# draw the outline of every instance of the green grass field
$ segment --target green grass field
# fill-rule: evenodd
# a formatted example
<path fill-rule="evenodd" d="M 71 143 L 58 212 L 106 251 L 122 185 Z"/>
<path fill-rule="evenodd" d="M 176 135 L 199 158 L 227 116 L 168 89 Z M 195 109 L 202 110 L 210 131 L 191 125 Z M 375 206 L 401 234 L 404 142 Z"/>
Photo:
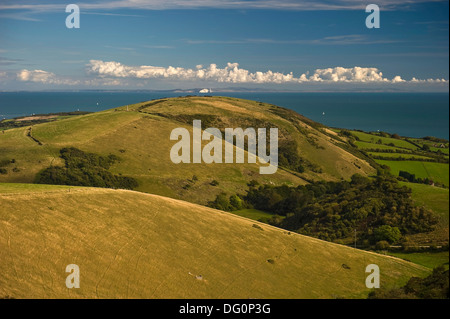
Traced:
<path fill-rule="evenodd" d="M 416 150 L 417 148 L 416 146 L 412 144 L 407 141 L 401 139 L 397 139 L 388 137 L 383 137 L 357 131 L 351 131 L 352 135 L 357 136 L 361 142 L 365 142 L 374 144 L 375 145 L 380 145 L 375 143 L 380 140 L 383 145 L 387 145 L 392 143 L 395 147 L 400 148 L 408 149 L 412 150 Z"/>
<path fill-rule="evenodd" d="M 431 147 L 431 149 L 430 147 L 431 151 L 436 152 L 440 151 L 444 154 L 449 155 L 449 149 L 447 148 L 441 148 Z"/>
<path fill-rule="evenodd" d="M 412 198 L 418 206 L 423 206 L 433 211 L 439 219 L 436 229 L 431 232 L 422 234 L 408 235 L 407 237 L 411 245 L 419 246 L 426 245 L 424 246 L 433 245 L 446 245 L 449 241 L 449 190 L 446 189 L 423 184 L 401 182 L 401 184 L 406 186 L 412 189 Z"/>
<path fill-rule="evenodd" d="M 447 269 L 449 269 L 449 251 L 443 252 L 429 252 L 407 253 L 400 253 L 394 252 L 388 253 L 395 257 L 401 258 L 403 259 L 426 267 L 432 269 L 443 265 Z"/>
<path fill-rule="evenodd" d="M 440 188 L 422 184 L 412 183 L 404 183 L 402 182 L 400 183 L 412 189 L 412 197 L 415 202 L 420 206 L 424 206 L 434 211 L 437 215 L 441 217 L 444 225 L 449 226 L 449 189 Z"/>
<path fill-rule="evenodd" d="M 86 188 L 68 189 L 63 187 L 58 191 L 51 186 L 46 193 L 41 185 L 38 193 L 27 185 L 2 185 L 0 199 L 0 295 L 18 298 L 261 298 L 364 298 L 370 292 L 365 286 L 365 267 L 370 264 L 377 264 L 381 271 L 381 285 L 386 288 L 403 285 L 412 276 L 425 276 L 430 273 L 426 268 L 398 259 L 327 242 L 292 233 L 232 214 L 219 211 L 177 200 L 130 191 Z M 77 264 L 80 268 L 80 289 L 68 289 L 65 285 L 68 264 Z"/>
<path fill-rule="evenodd" d="M 428 178 L 432 180 L 443 184 L 449 187 L 449 165 L 442 163 L 427 162 L 415 161 L 398 161 L 376 160 L 379 164 L 390 166 L 391 172 L 394 176 L 398 176 L 400 170 L 405 171 L 416 175 L 416 178 Z"/>

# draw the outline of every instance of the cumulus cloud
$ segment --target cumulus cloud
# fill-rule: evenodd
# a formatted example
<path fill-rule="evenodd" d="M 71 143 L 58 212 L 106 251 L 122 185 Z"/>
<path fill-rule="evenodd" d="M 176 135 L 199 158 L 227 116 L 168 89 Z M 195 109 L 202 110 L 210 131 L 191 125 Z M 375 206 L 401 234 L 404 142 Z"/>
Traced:
<path fill-rule="evenodd" d="M 383 74 L 376 68 L 352 67 L 354 68 L 334 67 L 336 68 L 317 69 L 314 73 L 309 79 L 311 81 L 320 82 L 324 81 L 335 82 L 386 82 L 390 81 L 386 78 L 383 78 Z"/>
<path fill-rule="evenodd" d="M 58 76 L 53 73 L 42 70 L 30 70 L 24 69 L 17 73 L 17 79 L 21 81 L 33 82 L 46 84 L 65 85 L 76 85 L 81 83 L 75 80 L 68 79 L 62 78 Z"/>
<path fill-rule="evenodd" d="M 149 79 L 165 79 L 173 81 L 194 81 L 242 84 L 291 84 L 314 83 L 366 83 L 397 84 L 401 83 L 426 84 L 448 83 L 447 79 L 418 79 L 414 77 L 410 80 L 406 80 L 398 75 L 391 78 L 386 78 L 378 68 L 370 67 L 338 67 L 318 69 L 311 73 L 307 72 L 297 77 L 291 72 L 286 74 L 269 70 L 252 72 L 240 67 L 238 63 L 228 63 L 222 68 L 213 63 L 208 66 L 198 65 L 194 68 L 149 66 L 150 65 L 134 66 L 125 65 L 119 62 L 111 61 L 92 60 L 86 65 L 88 74 L 92 77 L 83 79 L 75 79 L 59 76 L 54 73 L 38 69 L 34 70 L 23 69 L 15 74 L 17 81 L 32 82 L 50 85 L 113 86 L 126 86 L 130 84 L 129 80 L 134 80 L 134 85 L 144 85 Z M 0 77 L 7 76 L 0 72 Z"/>
<path fill-rule="evenodd" d="M 321 69 L 317 69 L 311 74 L 303 74 L 296 78 L 292 72 L 287 74 L 270 71 L 259 71 L 253 72 L 239 67 L 239 63 L 228 63 L 223 69 L 214 64 L 210 64 L 207 68 L 202 65 L 197 65 L 195 69 L 169 66 L 170 67 L 146 66 L 129 66 L 113 61 L 107 62 L 99 60 L 91 60 L 87 67 L 89 73 L 102 77 L 123 78 L 150 79 L 193 80 L 202 80 L 213 81 L 221 83 L 271 83 L 275 84 L 292 83 L 317 82 L 342 83 L 370 83 L 374 82 L 383 83 L 396 83 L 407 82 L 399 76 L 389 79 L 383 76 L 382 72 L 376 68 L 359 67 L 357 66 L 349 68 L 339 67 Z M 417 82 L 422 81 L 414 78 L 409 82 Z M 448 82 L 442 78 L 442 80 L 432 80 L 438 82 Z"/>
<path fill-rule="evenodd" d="M 413 83 L 448 83 L 449 81 L 445 79 L 428 79 L 424 80 L 420 79 L 416 79 L 414 76 L 410 82 Z"/>
<path fill-rule="evenodd" d="M 25 82 L 31 82 L 54 85 L 66 85 L 73 86 L 77 85 L 94 86 L 126 86 L 127 84 L 116 78 L 100 78 L 81 80 L 76 80 L 59 76 L 51 72 L 46 71 L 42 70 L 30 70 L 24 69 L 16 73 L 17 80 Z"/>
<path fill-rule="evenodd" d="M 171 66 L 167 67 L 149 66 L 127 66 L 115 61 L 107 62 L 99 60 L 91 60 L 87 67 L 89 72 L 100 76 L 144 79 L 163 78 L 181 80 L 209 80 L 218 82 L 241 83 L 282 83 L 295 82 L 293 74 L 284 74 L 272 71 L 251 73 L 250 71 L 239 68 L 239 63 L 228 63 L 224 68 L 220 68 L 215 64 L 211 64 L 206 68 L 201 65 L 197 65 L 195 69 L 188 69 L 180 67 L 175 67 Z"/>

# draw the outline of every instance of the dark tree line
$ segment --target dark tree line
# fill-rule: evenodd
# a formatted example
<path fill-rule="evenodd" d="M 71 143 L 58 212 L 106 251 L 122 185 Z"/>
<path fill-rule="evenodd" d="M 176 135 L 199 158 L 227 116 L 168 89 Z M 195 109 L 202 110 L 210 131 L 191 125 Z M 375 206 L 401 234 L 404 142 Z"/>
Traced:
<path fill-rule="evenodd" d="M 371 179 L 355 174 L 350 181 L 332 182 L 317 182 L 296 187 L 282 186 L 276 187 L 267 185 L 261 186 L 253 184 L 245 196 L 240 196 L 241 201 L 241 207 L 251 207 L 268 212 L 273 213 L 273 217 L 266 222 L 285 229 L 331 241 L 339 239 L 353 238 L 356 230 L 357 241 L 366 241 L 371 244 L 381 241 L 392 243 L 397 242 L 402 235 L 420 233 L 431 231 L 438 221 L 432 212 L 422 207 L 417 207 L 411 198 L 411 190 L 405 186 L 401 187 L 395 178 L 381 177 Z M 226 209 L 227 197 L 222 194 L 219 201 L 211 202 L 211 206 L 221 209 Z M 231 203 L 228 210 L 235 210 Z"/>

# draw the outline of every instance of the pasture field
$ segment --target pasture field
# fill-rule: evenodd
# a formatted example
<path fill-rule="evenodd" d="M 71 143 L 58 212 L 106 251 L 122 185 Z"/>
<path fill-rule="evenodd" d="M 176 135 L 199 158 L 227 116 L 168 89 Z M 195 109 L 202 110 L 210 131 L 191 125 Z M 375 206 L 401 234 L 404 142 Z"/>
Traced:
<path fill-rule="evenodd" d="M 426 267 L 432 269 L 443 265 L 447 269 L 449 269 L 449 254 L 448 250 L 443 252 L 418 252 L 412 253 L 394 252 L 388 253 L 391 255 Z"/>
<path fill-rule="evenodd" d="M 351 131 L 352 135 L 358 137 L 360 141 L 375 144 L 380 140 L 383 145 L 387 145 L 391 144 L 395 145 L 393 147 L 408 149 L 413 150 L 418 150 L 417 146 L 416 146 L 405 140 L 388 137 L 379 136 L 363 132 L 357 131 Z"/>
<path fill-rule="evenodd" d="M 427 185 L 423 184 L 411 183 L 406 183 L 402 182 L 400 183 L 412 189 L 412 197 L 415 202 L 420 206 L 424 206 L 432 210 L 438 215 L 442 218 L 444 225 L 448 226 L 449 222 L 449 189 L 440 188 Z"/>
<path fill-rule="evenodd" d="M 432 180 L 443 184 L 448 187 L 449 183 L 449 165 L 444 163 L 425 162 L 417 161 L 398 161 L 376 160 L 376 162 L 380 164 L 389 166 L 391 168 L 391 172 L 394 176 L 398 176 L 400 171 L 406 171 L 416 175 L 416 178 L 428 178 Z"/>
<path fill-rule="evenodd" d="M 408 236 L 411 245 L 446 245 L 449 241 L 449 190 L 444 188 L 434 187 L 429 185 L 413 183 L 406 183 L 402 182 L 400 183 L 412 189 L 412 198 L 418 206 L 423 206 L 433 211 L 439 217 L 439 222 L 435 230 L 429 233 L 412 235 Z M 433 253 L 429 256 L 435 256 Z"/>

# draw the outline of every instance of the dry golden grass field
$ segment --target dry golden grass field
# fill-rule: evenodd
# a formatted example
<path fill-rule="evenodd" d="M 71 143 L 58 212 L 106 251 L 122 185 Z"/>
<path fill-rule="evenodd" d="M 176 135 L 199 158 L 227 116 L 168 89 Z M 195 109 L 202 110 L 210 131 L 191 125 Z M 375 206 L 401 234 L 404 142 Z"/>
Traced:
<path fill-rule="evenodd" d="M 364 298 L 370 290 L 365 287 L 365 266 L 374 263 L 380 267 L 382 287 L 401 286 L 412 276 L 426 276 L 429 269 L 395 258 L 358 250 L 292 233 L 234 215 L 178 200 L 131 191 L 88 188 L 21 184 L 0 184 L 0 297 L 29 298 Z M 77 264 L 80 268 L 80 288 L 68 289 L 65 284 L 66 275 L 65 269 L 68 264 Z"/>

